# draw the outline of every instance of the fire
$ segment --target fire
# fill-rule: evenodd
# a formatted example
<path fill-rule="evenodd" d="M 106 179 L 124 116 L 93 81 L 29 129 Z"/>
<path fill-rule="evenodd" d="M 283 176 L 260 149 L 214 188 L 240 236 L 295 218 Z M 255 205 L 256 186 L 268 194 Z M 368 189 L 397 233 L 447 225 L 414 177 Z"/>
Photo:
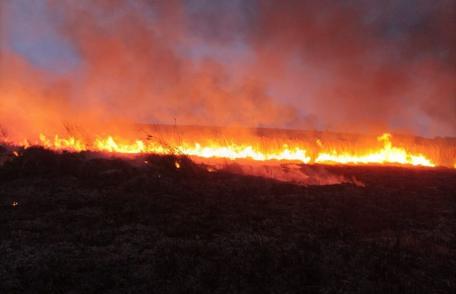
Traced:
<path fill-rule="evenodd" d="M 126 141 L 113 136 L 99 137 L 90 142 L 81 138 L 71 137 L 66 138 L 56 135 L 50 138 L 43 134 L 39 135 L 38 145 L 54 150 L 81 151 L 91 151 L 112 153 L 129 154 L 151 153 L 158 154 L 171 154 L 176 153 L 204 159 L 217 158 L 222 158 L 231 160 L 246 159 L 257 161 L 282 161 L 303 163 L 332 164 L 392 164 L 418 166 L 435 167 L 436 165 L 430 158 L 423 154 L 410 152 L 406 148 L 392 145 L 392 134 L 386 133 L 376 138 L 381 145 L 374 148 L 358 150 L 339 150 L 335 147 L 326 148 L 321 139 L 316 139 L 317 152 L 309 152 L 303 144 L 298 143 L 292 146 L 288 144 L 281 144 L 269 149 L 254 142 L 250 144 L 244 143 L 223 142 L 215 140 L 204 143 L 193 140 L 182 141 L 177 144 L 173 144 L 173 148 L 157 141 L 141 140 Z M 176 161 L 176 169 L 180 167 Z"/>
<path fill-rule="evenodd" d="M 233 160 L 238 159 L 250 159 L 258 161 L 280 160 L 295 161 L 306 163 L 310 162 L 311 158 L 306 155 L 306 151 L 298 147 L 291 148 L 284 144 L 281 149 L 271 152 L 264 152 L 250 145 L 242 145 L 232 144 L 225 146 L 215 143 L 208 146 L 202 146 L 199 142 L 191 143 L 182 143 L 172 149 L 156 142 L 146 142 L 142 140 L 136 140 L 132 143 L 123 143 L 115 139 L 111 136 L 104 138 L 96 138 L 94 144 L 88 145 L 73 137 L 63 138 L 55 136 L 53 140 L 47 138 L 44 134 L 40 134 L 40 145 L 53 150 L 84 151 L 89 150 L 103 152 L 127 154 L 153 153 L 158 154 L 169 154 L 176 150 L 181 154 L 205 158 L 225 158 Z"/>
<path fill-rule="evenodd" d="M 372 163 L 383 164 L 387 163 L 396 164 L 401 164 L 417 166 L 421 166 L 434 167 L 435 165 L 432 161 L 421 154 L 413 154 L 408 152 L 403 148 L 393 146 L 391 140 L 391 134 L 386 133 L 376 138 L 383 143 L 383 148 L 378 150 L 374 150 L 370 152 L 362 154 L 339 153 L 335 150 L 330 151 L 329 153 L 325 152 L 319 154 L 314 162 L 321 163 L 356 164 L 374 164 Z"/>
<path fill-rule="evenodd" d="M 40 134 L 39 137 L 41 145 L 45 147 L 50 149 L 61 150 L 69 150 L 78 152 L 83 151 L 87 149 L 84 143 L 83 143 L 79 140 L 73 137 L 66 138 L 62 138 L 57 135 L 56 134 L 53 140 L 47 138 L 44 134 Z M 26 144 L 27 147 L 30 144 Z"/>
<path fill-rule="evenodd" d="M 294 148 L 289 148 L 288 145 L 284 144 L 281 149 L 270 152 L 264 152 L 255 148 L 250 145 L 236 145 L 232 144 L 227 146 L 220 146 L 216 145 L 208 146 L 202 146 L 198 142 L 193 145 L 185 144 L 179 147 L 183 154 L 206 158 L 227 158 L 232 160 L 239 159 L 250 159 L 258 161 L 283 160 L 290 161 L 299 161 L 305 163 L 309 163 L 312 159 L 306 155 L 306 151 L 298 147 Z"/>

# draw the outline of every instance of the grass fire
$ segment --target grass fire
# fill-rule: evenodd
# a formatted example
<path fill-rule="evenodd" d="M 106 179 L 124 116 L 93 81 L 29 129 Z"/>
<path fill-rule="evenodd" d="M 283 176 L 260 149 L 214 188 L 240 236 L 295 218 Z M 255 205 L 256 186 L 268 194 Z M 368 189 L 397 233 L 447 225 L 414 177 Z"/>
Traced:
<path fill-rule="evenodd" d="M 292 147 L 285 143 L 274 148 L 266 148 L 257 142 L 235 143 L 230 142 L 224 143 L 212 138 L 206 138 L 204 146 L 200 142 L 182 141 L 170 148 L 158 142 L 149 142 L 141 140 L 130 142 L 120 139 L 115 139 L 111 136 L 96 139 L 92 142 L 85 142 L 80 139 L 73 137 L 64 138 L 57 135 L 49 138 L 40 133 L 38 145 L 55 150 L 79 151 L 94 151 L 127 154 L 151 153 L 158 154 L 168 154 L 173 149 L 183 154 L 203 158 L 250 159 L 260 161 L 276 160 L 281 161 L 293 161 L 303 163 L 344 164 L 397 164 L 433 167 L 437 165 L 424 155 L 410 153 L 404 148 L 393 146 L 391 142 L 391 135 L 386 133 L 376 138 L 382 143 L 380 147 L 362 150 L 338 151 L 336 146 L 329 150 L 318 152 L 315 158 L 311 158 L 304 146 L 309 144 L 297 142 Z M 317 139 L 318 145 L 322 145 L 321 140 Z M 25 146 L 29 146 L 30 142 L 26 141 Z"/>
<path fill-rule="evenodd" d="M 455 1 L 398 1 L 188 0 L 33 0 L 0 0 L 0 293 L 453 293 L 456 288 L 456 73 L 454 21 Z"/>
<path fill-rule="evenodd" d="M 248 159 L 256 161 L 280 161 L 310 164 L 348 164 L 355 165 L 360 164 L 417 166 L 430 167 L 453 167 L 453 163 L 456 159 L 456 140 L 450 138 L 438 140 L 424 139 L 402 136 L 397 145 L 393 144 L 393 135 L 385 133 L 377 137 L 362 136 L 350 134 L 334 134 L 322 132 L 313 132 L 259 129 L 255 130 L 194 127 L 149 126 L 136 129 L 136 134 L 143 134 L 141 138 L 133 138 L 109 135 L 91 135 L 85 132 L 86 136 L 60 135 L 47 135 L 41 133 L 33 139 L 9 140 L 5 134 L 2 143 L 20 147 L 40 146 L 57 151 L 70 151 L 74 152 L 89 151 L 119 154 L 180 154 L 198 158 L 215 158 L 232 160 L 241 159 Z"/>

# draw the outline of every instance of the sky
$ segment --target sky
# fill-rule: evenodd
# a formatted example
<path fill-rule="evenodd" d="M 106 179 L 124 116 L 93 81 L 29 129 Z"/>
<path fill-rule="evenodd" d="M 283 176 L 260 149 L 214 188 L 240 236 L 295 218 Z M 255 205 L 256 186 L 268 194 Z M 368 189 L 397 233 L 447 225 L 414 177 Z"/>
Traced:
<path fill-rule="evenodd" d="M 456 136 L 456 68 L 455 57 L 456 5 L 454 1 L 399 0 L 395 1 L 349 0 L 345 1 L 205 0 L 170 1 L 120 0 L 81 1 L 69 0 L 3 0 L 2 5 L 2 58 L 0 72 L 4 81 L 11 80 L 15 83 L 3 83 L 3 107 L 5 122 L 20 105 L 38 105 L 44 117 L 74 117 L 75 122 L 87 117 L 102 121 L 119 118 L 147 123 L 167 123 L 260 126 L 358 132 L 374 132 L 389 131 L 427 136 Z M 17 94 L 25 86 L 33 95 Z M 30 124 L 24 116 L 22 125 Z M 37 111 L 31 108 L 24 112 Z"/>

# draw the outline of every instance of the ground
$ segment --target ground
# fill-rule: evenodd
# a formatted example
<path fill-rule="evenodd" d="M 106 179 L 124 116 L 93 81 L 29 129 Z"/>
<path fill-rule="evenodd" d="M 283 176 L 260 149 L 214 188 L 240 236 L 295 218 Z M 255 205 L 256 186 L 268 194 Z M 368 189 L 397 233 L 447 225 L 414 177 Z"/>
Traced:
<path fill-rule="evenodd" d="M 223 172 L 210 172 L 185 158 L 178 158 L 182 166 L 178 170 L 174 163 L 177 158 L 152 156 L 136 160 L 102 159 L 86 154 L 58 154 L 32 147 L 18 157 L 10 156 L 0 169 L 0 293 L 386 293 L 450 293 L 456 286 L 456 171 L 448 169 L 415 169 L 391 167 L 327 167 L 331 172 L 355 178 L 365 183 L 365 187 L 348 184 L 321 186 L 301 186 Z"/>

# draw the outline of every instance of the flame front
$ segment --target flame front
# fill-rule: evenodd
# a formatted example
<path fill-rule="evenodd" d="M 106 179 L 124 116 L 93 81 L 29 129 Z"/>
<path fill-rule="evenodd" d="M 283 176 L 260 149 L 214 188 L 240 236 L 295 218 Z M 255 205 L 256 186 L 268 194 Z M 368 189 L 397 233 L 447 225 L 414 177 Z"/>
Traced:
<path fill-rule="evenodd" d="M 156 142 L 146 142 L 142 140 L 137 140 L 132 143 L 121 143 L 121 140 L 117 140 L 110 136 L 103 138 L 97 138 L 93 144 L 85 144 L 84 142 L 73 137 L 63 138 L 56 136 L 52 139 L 48 139 L 44 134 L 40 134 L 39 138 L 40 140 L 39 144 L 49 149 L 56 150 L 63 150 L 80 152 L 81 151 L 93 151 L 114 153 L 127 154 L 153 153 L 156 154 L 168 154 L 175 153 L 204 158 L 225 158 L 233 160 L 238 159 L 250 159 L 260 161 L 278 160 L 297 161 L 305 163 L 311 162 L 311 158 L 306 155 L 306 151 L 298 147 L 294 148 L 290 148 L 285 144 L 279 149 L 274 151 L 266 152 L 259 150 L 251 145 L 243 145 L 231 144 L 224 146 L 214 143 L 207 146 L 202 146 L 199 142 L 191 143 L 183 143 L 172 148 Z"/>
<path fill-rule="evenodd" d="M 143 153 L 164 154 L 181 154 L 205 159 L 214 158 L 221 158 L 233 160 L 242 159 L 248 159 L 258 161 L 286 161 L 303 163 L 332 164 L 350 164 L 354 165 L 363 164 L 388 164 L 433 167 L 438 165 L 425 155 L 420 153 L 412 153 L 405 148 L 393 145 L 391 134 L 385 133 L 377 138 L 379 146 L 363 150 L 340 150 L 334 147 L 326 149 L 323 141 L 317 138 L 318 152 L 310 152 L 298 143 L 292 146 L 285 144 L 280 144 L 272 148 L 265 148 L 255 143 L 250 144 L 244 143 L 222 143 L 216 140 L 205 143 L 189 140 L 180 142 L 172 147 L 157 141 L 139 140 L 128 141 L 110 136 L 96 138 L 90 142 L 76 137 L 62 137 L 55 135 L 52 139 L 43 134 L 39 134 L 39 142 L 32 144 L 27 142 L 26 146 L 37 144 L 52 150 L 83 151 L 90 151 L 125 154 L 139 154 Z"/>
<path fill-rule="evenodd" d="M 378 150 L 358 155 L 347 153 L 338 153 L 335 149 L 328 153 L 324 152 L 320 153 L 315 160 L 315 162 L 320 163 L 354 164 L 370 164 L 374 163 L 381 164 L 389 163 L 394 164 L 400 164 L 418 166 L 434 167 L 435 165 L 432 161 L 422 154 L 415 154 L 408 152 L 403 148 L 393 146 L 391 140 L 391 134 L 386 133 L 376 138 L 383 143 L 383 148 Z"/>

